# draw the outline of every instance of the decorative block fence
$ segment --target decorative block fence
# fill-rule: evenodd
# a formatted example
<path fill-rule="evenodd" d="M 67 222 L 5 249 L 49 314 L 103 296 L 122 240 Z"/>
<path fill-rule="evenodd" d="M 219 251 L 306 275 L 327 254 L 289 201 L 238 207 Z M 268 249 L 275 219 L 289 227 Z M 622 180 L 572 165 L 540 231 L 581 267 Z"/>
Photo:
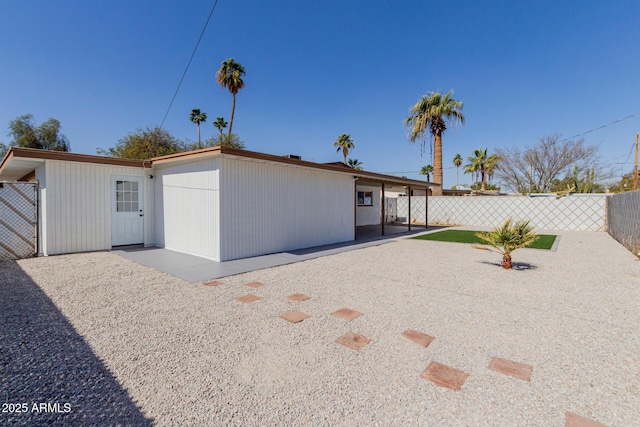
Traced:
<path fill-rule="evenodd" d="M 603 231 L 607 231 L 606 215 L 607 211 L 607 199 L 612 195 L 598 194 L 575 194 L 559 198 L 554 195 L 510 196 L 482 196 L 460 197 L 438 196 L 428 197 L 428 216 L 429 224 L 493 227 L 503 224 L 507 218 L 529 220 L 531 225 L 538 230 Z M 411 198 L 411 221 L 424 224 L 425 218 L 425 197 L 415 196 Z M 399 197 L 397 203 L 397 217 L 406 219 L 408 212 L 408 197 Z"/>
<path fill-rule="evenodd" d="M 636 191 L 613 195 L 607 199 L 608 233 L 619 242 L 633 253 L 640 256 L 640 190 Z"/>

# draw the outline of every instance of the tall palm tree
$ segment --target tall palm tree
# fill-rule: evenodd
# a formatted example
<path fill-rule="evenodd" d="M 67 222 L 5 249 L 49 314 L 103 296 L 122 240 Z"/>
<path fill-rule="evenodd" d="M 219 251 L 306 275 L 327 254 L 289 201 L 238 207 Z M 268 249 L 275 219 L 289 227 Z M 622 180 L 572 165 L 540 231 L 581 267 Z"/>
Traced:
<path fill-rule="evenodd" d="M 430 181 L 430 176 L 433 171 L 433 168 L 431 164 L 429 164 L 427 165 L 422 167 L 419 173 L 419 174 L 424 175 L 426 176 L 426 180 L 429 181 Z"/>
<path fill-rule="evenodd" d="M 235 110 L 236 98 L 238 91 L 244 87 L 244 83 L 242 76 L 246 74 L 243 66 L 235 61 L 232 57 L 224 61 L 223 61 L 220 68 L 216 74 L 216 79 L 223 89 L 227 88 L 232 95 L 232 107 L 229 125 L 228 137 L 230 138 L 231 136 Z"/>
<path fill-rule="evenodd" d="M 218 117 L 217 116 L 216 121 L 213 122 L 213 126 L 217 128 L 218 129 L 220 133 L 220 137 L 222 138 L 222 135 L 223 129 L 227 127 L 228 126 L 228 122 L 225 121 L 223 117 Z"/>
<path fill-rule="evenodd" d="M 418 139 L 423 138 L 421 142 L 423 149 L 426 141 L 426 132 L 428 130 L 434 139 L 434 156 L 433 160 L 434 170 L 434 182 L 441 185 L 434 189 L 434 195 L 442 195 L 443 172 L 442 167 L 442 134 L 447 128 L 446 121 L 463 124 L 465 119 L 461 111 L 463 107 L 463 103 L 452 98 L 453 91 L 449 92 L 444 95 L 439 91 L 437 92 L 430 92 L 425 95 L 410 109 L 411 115 L 405 120 L 405 124 L 408 128 L 408 137 L 410 142 L 414 142 Z"/>
<path fill-rule="evenodd" d="M 190 115 L 190 121 L 196 124 L 197 124 L 198 130 L 198 148 L 202 148 L 200 133 L 200 123 L 205 122 L 206 122 L 207 116 L 206 112 L 201 112 L 200 109 L 195 108 L 197 109 L 192 109 Z"/>
<path fill-rule="evenodd" d="M 462 165 L 463 161 L 463 159 L 461 155 L 457 153 L 453 160 L 453 163 L 456 168 L 456 189 L 458 185 L 459 170 L 459 167 Z"/>
<path fill-rule="evenodd" d="M 354 149 L 354 141 L 349 134 L 341 134 L 338 138 L 333 145 L 338 148 L 336 152 L 342 151 L 344 158 L 344 164 L 347 165 L 347 157 L 350 151 Z"/>
<path fill-rule="evenodd" d="M 363 163 L 361 162 L 357 159 L 348 159 L 347 165 L 352 168 L 358 170 L 363 170 Z"/>
<path fill-rule="evenodd" d="M 482 148 L 474 150 L 473 156 L 470 156 L 466 159 L 470 162 L 464 166 L 464 173 L 473 173 L 480 176 L 481 184 L 481 189 L 482 191 L 486 190 L 486 178 L 490 171 L 492 174 L 501 158 L 497 154 L 488 155 L 487 149 L 480 149 Z"/>

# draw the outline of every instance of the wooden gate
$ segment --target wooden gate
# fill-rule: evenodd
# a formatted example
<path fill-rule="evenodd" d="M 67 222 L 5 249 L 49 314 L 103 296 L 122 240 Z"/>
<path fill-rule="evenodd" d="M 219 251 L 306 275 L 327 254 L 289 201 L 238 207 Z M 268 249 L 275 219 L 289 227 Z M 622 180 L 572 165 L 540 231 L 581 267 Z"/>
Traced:
<path fill-rule="evenodd" d="M 38 183 L 22 182 L 0 182 L 0 260 L 7 260 L 29 258 L 37 255 L 38 241 Z"/>

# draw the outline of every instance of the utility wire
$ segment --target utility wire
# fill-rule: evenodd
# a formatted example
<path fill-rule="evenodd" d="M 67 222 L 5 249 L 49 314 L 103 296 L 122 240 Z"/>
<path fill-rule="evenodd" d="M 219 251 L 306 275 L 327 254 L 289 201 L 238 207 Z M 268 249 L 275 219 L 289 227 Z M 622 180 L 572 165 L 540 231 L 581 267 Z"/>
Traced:
<path fill-rule="evenodd" d="M 209 22 L 218 3 L 218 0 L 215 1 L 208 17 L 205 23 L 199 38 L 197 42 L 189 60 L 187 64 L 180 80 L 170 103 L 159 127 L 162 128 L 164 123 L 175 100 L 181 86 L 190 66 L 205 32 Z"/>
<path fill-rule="evenodd" d="M 563 142 L 572 139 L 580 137 L 592 132 L 608 127 L 612 125 L 623 121 L 636 116 L 640 115 L 640 112 L 633 114 L 620 119 L 616 120 L 612 122 L 587 131 L 577 135 L 559 140 L 558 142 Z"/>

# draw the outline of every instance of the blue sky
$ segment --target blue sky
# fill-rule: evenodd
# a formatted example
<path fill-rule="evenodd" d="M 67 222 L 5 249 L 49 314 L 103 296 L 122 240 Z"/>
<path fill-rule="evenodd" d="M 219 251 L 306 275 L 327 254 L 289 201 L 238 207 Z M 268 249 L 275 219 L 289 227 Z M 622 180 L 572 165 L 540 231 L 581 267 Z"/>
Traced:
<path fill-rule="evenodd" d="M 560 132 L 566 138 L 640 112 L 640 3 L 636 1 L 444 1 L 292 1 L 220 0 L 164 127 L 179 138 L 197 140 L 197 128 L 188 119 L 191 108 L 201 108 L 210 119 L 201 127 L 204 139 L 218 131 L 210 124 L 218 116 L 230 117 L 231 95 L 216 84 L 214 74 L 223 60 L 232 56 L 246 67 L 245 88 L 238 95 L 234 128 L 250 150 L 275 154 L 295 154 L 317 162 L 341 161 L 332 144 L 341 133 L 350 133 L 357 144 L 350 157 L 359 159 L 367 170 L 417 177 L 420 166 L 431 162 L 429 148 L 421 158 L 419 145 L 408 143 L 403 122 L 410 108 L 425 92 L 454 90 L 454 97 L 464 102 L 465 126 L 449 129 L 444 136 L 445 189 L 456 183 L 456 172 L 451 160 L 458 152 L 466 159 L 474 149 L 532 145 L 540 137 Z M 136 128 L 160 124 L 214 1 L 56 1 L 2 0 L 0 12 L 0 141 L 8 143 L 8 121 L 30 112 L 39 124 L 50 116 L 59 119 L 75 153 L 95 154 L 97 147 L 108 148 Z M 585 135 L 587 144 L 600 144 L 601 162 L 616 168 L 618 177 L 633 169 L 633 154 L 629 157 L 640 123 L 640 115 Z M 460 183 L 470 183 L 470 175 L 460 175 Z"/>

